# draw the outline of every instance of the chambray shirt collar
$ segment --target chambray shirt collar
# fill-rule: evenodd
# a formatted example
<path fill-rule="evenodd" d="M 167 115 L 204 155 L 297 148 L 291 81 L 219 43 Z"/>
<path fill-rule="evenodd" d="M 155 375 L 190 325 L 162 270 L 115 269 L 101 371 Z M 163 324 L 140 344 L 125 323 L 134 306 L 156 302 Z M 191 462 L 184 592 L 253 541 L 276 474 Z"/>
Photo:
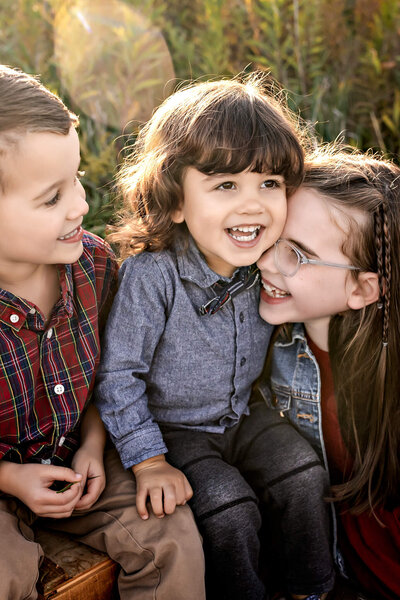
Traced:
<path fill-rule="evenodd" d="M 198 248 L 192 236 L 188 235 L 188 237 L 178 237 L 174 244 L 177 261 L 177 268 L 181 279 L 190 281 L 202 288 L 208 288 L 220 281 L 228 282 L 234 277 L 239 269 L 236 269 L 231 277 L 227 277 L 221 276 L 214 272 L 208 265 L 203 255 Z"/>
<path fill-rule="evenodd" d="M 42 319 L 36 309 L 34 304 L 23 299 L 4 289 L 0 288 L 0 322 L 8 326 L 18 332 L 26 323 L 29 328 L 36 329 L 43 329 Z M 73 288 L 72 265 L 58 265 L 61 291 L 61 296 L 54 309 L 53 315 L 61 316 L 63 312 L 70 318 L 73 313 Z"/>

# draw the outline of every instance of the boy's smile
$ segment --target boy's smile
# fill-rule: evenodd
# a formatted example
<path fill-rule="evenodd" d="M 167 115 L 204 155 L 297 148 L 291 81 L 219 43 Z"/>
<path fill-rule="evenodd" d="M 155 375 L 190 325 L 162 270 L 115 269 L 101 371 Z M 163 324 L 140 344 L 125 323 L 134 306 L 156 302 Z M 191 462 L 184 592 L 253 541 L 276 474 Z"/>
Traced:
<path fill-rule="evenodd" d="M 58 240 L 61 241 L 68 243 L 75 243 L 81 241 L 81 240 L 83 236 L 83 230 L 81 226 L 79 226 L 71 231 L 71 232 L 65 235 L 59 237 Z"/>
<path fill-rule="evenodd" d="M 36 269 L 45 265 L 66 264 L 75 262 L 82 253 L 82 220 L 88 209 L 84 191 L 79 181 L 79 169 L 80 156 L 78 134 L 72 126 L 67 135 L 48 132 L 29 132 L 17 138 L 16 145 L 12 147 L 2 159 L 2 167 L 6 188 L 0 192 L 0 280 L 4 281 L 4 273 L 14 273 L 16 278 L 25 278 Z"/>
<path fill-rule="evenodd" d="M 183 191 L 184 199 L 181 208 L 172 216 L 175 223 L 184 222 L 211 269 L 222 276 L 230 277 L 237 267 L 250 265 L 257 261 L 261 254 L 274 243 L 281 233 L 286 217 L 286 189 L 282 176 L 246 171 L 235 174 L 219 174 L 207 175 L 190 166 L 186 171 L 183 180 Z"/>

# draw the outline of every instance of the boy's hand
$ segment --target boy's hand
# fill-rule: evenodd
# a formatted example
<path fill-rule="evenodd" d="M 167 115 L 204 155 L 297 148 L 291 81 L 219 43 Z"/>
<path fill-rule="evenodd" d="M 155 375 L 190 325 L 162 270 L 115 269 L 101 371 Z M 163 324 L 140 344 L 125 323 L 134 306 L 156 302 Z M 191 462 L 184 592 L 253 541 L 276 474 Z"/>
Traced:
<path fill-rule="evenodd" d="M 148 519 L 149 515 L 146 506 L 147 497 L 150 497 L 151 506 L 155 515 L 160 518 L 167 514 L 172 514 L 177 505 L 183 505 L 192 497 L 193 493 L 192 489 L 185 475 L 179 470 L 173 467 L 166 462 L 164 455 L 158 455 L 133 466 L 132 470 L 135 476 L 137 484 L 137 492 L 136 505 L 139 516 L 144 520 Z"/>
<path fill-rule="evenodd" d="M 0 461 L 5 477 L 2 481 L 6 480 L 7 484 L 2 486 L 2 491 L 17 497 L 37 515 L 41 517 L 60 518 L 70 517 L 82 493 L 81 482 L 82 476 L 69 468 L 50 465 L 36 464 L 17 464 L 4 461 Z M 73 483 L 73 485 L 63 493 L 58 493 L 50 488 L 57 481 Z"/>
<path fill-rule="evenodd" d="M 79 510 L 89 509 L 95 503 L 105 487 L 106 481 L 104 468 L 102 448 L 91 446 L 88 444 L 80 447 L 75 454 L 71 465 L 74 470 L 82 474 L 82 496 L 76 504 L 74 509 Z"/>

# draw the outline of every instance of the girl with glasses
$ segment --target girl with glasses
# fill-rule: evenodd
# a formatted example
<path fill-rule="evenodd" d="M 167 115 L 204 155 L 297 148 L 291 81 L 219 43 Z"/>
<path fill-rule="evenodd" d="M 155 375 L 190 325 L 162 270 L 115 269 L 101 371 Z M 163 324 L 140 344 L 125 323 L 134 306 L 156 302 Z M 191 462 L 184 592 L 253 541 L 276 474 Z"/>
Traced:
<path fill-rule="evenodd" d="M 288 217 L 280 240 L 257 261 L 263 278 L 259 314 L 268 322 L 277 325 L 286 324 L 277 331 L 267 364 L 265 376 L 257 389 L 267 402 L 298 429 L 317 451 L 330 474 L 332 507 L 336 520 L 334 545 L 338 566 L 354 585 L 355 595 L 362 593 L 374 599 L 398 599 L 400 595 L 400 355 L 400 169 L 389 161 L 360 155 L 351 155 L 324 148 L 307 162 L 304 183 L 288 201 Z"/>

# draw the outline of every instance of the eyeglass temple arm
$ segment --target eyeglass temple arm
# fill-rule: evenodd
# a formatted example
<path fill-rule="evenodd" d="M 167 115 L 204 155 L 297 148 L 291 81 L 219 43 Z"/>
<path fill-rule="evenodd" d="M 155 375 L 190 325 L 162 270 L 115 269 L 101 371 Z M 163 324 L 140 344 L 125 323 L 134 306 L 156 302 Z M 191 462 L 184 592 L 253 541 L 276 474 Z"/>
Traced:
<path fill-rule="evenodd" d="M 318 265 L 327 266 L 352 270 L 360 270 L 360 268 L 352 265 L 346 265 L 329 262 L 325 261 L 321 261 L 316 259 L 311 259 L 305 258 L 301 256 L 300 260 L 301 264 L 313 264 Z"/>

